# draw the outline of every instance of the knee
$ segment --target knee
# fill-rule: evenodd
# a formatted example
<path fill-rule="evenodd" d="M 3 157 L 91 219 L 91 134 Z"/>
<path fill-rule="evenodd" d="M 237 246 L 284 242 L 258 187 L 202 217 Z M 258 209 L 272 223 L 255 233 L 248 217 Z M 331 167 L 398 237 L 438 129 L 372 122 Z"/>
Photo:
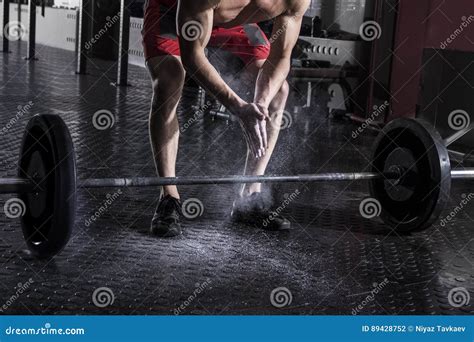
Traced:
<path fill-rule="evenodd" d="M 172 111 L 180 100 L 185 80 L 185 72 L 183 66 L 177 61 L 175 62 L 169 62 L 161 64 L 155 75 L 152 79 L 153 97 L 153 103 L 152 103 L 154 110 L 163 110 L 166 112 Z"/>
<path fill-rule="evenodd" d="M 289 94 L 289 85 L 287 81 L 285 80 L 270 105 L 269 109 L 273 118 L 277 120 L 280 120 L 283 116 L 284 111 L 284 107 L 288 98 Z"/>
<path fill-rule="evenodd" d="M 286 100 L 288 98 L 290 89 L 289 84 L 286 80 L 285 80 L 282 85 L 277 94 L 279 98 Z"/>

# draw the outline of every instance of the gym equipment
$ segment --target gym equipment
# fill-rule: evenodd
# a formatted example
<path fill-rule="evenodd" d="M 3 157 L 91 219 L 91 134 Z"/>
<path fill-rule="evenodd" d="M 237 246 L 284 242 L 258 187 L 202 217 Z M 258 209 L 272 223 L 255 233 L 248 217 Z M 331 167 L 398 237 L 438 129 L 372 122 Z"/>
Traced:
<path fill-rule="evenodd" d="M 20 193 L 20 199 L 25 206 L 21 221 L 24 238 L 32 254 L 39 258 L 46 258 L 57 254 L 69 241 L 74 225 L 76 202 L 76 168 L 74 148 L 70 134 L 62 119 L 55 115 L 37 115 L 32 118 L 27 125 L 23 139 L 19 163 L 18 182 L 18 188 L 14 191 Z M 12 181 L 9 190 L 13 191 L 16 183 Z M 3 193 L 7 189 L 2 187 Z"/>
<path fill-rule="evenodd" d="M 371 196 L 379 201 L 381 209 L 380 218 L 398 231 L 403 232 L 422 230 L 430 226 L 439 216 L 449 199 L 451 183 L 451 169 L 448 151 L 437 131 L 429 124 L 423 121 L 402 119 L 393 121 L 386 126 L 376 140 L 372 163 L 372 171 L 392 171 L 400 167 L 404 173 L 405 180 L 401 182 L 387 179 L 375 179 L 370 182 L 370 190 Z"/>
<path fill-rule="evenodd" d="M 252 176 L 149 178 L 110 178 L 77 180 L 74 146 L 67 127 L 59 116 L 51 115 L 36 115 L 29 122 L 25 131 L 20 157 L 18 177 L 0 179 L 0 193 L 19 193 L 24 206 L 24 212 L 21 219 L 23 232 L 27 245 L 35 256 L 42 258 L 54 256 L 64 248 L 68 242 L 74 225 L 77 186 L 84 188 L 123 187 L 139 187 L 175 185 L 259 183 L 347 181 L 369 180 L 371 197 L 380 207 L 380 217 L 397 232 L 420 231 L 430 226 L 437 219 L 447 203 L 452 179 L 474 179 L 474 169 L 452 170 L 445 142 L 453 143 L 453 139 L 442 140 L 434 128 L 428 123 L 420 120 L 406 119 L 397 119 L 386 125 L 376 140 L 370 172 L 336 173 L 326 173 L 286 176 Z"/>

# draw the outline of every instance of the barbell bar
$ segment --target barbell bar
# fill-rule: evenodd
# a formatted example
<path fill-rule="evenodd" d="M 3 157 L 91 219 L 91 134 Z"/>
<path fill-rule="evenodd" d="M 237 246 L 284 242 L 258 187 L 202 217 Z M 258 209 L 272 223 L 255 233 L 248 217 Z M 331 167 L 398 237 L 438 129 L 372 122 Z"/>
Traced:
<path fill-rule="evenodd" d="M 31 180 L 24 178 L 15 177 L 17 178 L 6 178 L 0 179 L 0 193 L 4 194 L 11 193 L 29 193 L 34 192 L 36 187 L 35 183 Z"/>
<path fill-rule="evenodd" d="M 336 181 L 346 181 L 369 180 L 379 178 L 391 179 L 396 180 L 401 177 L 400 173 L 394 172 L 379 173 L 364 172 L 360 173 L 331 173 L 309 174 L 290 176 L 237 176 L 215 177 L 203 176 L 205 177 L 149 177 L 127 178 L 106 178 L 86 179 L 78 180 L 78 186 L 81 188 L 100 188 L 109 187 L 113 188 L 136 187 L 164 186 L 171 185 L 214 185 L 233 184 L 256 183 L 290 183 L 313 182 Z M 30 193 L 43 191 L 40 179 L 36 181 L 29 179 L 17 177 L 18 178 L 10 178 L 0 179 L 0 193 Z"/>
<path fill-rule="evenodd" d="M 51 257 L 57 254 L 67 245 L 75 223 L 76 199 L 77 188 L 101 188 L 142 187 L 172 185 L 200 185 L 254 183 L 302 183 L 336 181 L 365 181 L 369 183 L 371 199 L 377 204 L 380 218 L 397 232 L 410 232 L 422 230 L 432 225 L 444 208 L 449 198 L 451 179 L 474 179 L 474 169 L 451 170 L 449 156 L 445 142 L 431 125 L 421 120 L 405 119 L 397 119 L 386 125 L 375 141 L 370 172 L 322 173 L 296 175 L 200 177 L 186 177 L 164 178 L 155 177 L 137 178 L 121 178 L 77 179 L 75 153 L 70 133 L 62 119 L 55 115 L 36 115 L 30 119 L 24 132 L 17 177 L 0 179 L 0 193 L 19 193 L 19 199 L 24 205 L 25 211 L 21 219 L 23 234 L 27 245 L 34 255 L 40 258 Z M 445 141 L 451 143 L 463 133 Z"/>
<path fill-rule="evenodd" d="M 257 183 L 292 183 L 311 182 L 334 181 L 345 181 L 368 180 L 376 178 L 384 178 L 396 179 L 401 176 L 397 173 L 390 173 L 380 174 L 366 172 L 368 173 L 328 173 L 312 174 L 289 176 L 278 175 L 268 176 L 238 176 L 216 177 L 182 177 L 168 178 L 162 177 L 140 178 L 116 178 L 94 179 L 86 179 L 79 182 L 80 187 L 90 188 L 113 187 L 141 187 L 156 186 L 179 185 L 215 185 L 234 184 Z"/>
<path fill-rule="evenodd" d="M 350 173 L 327 173 L 305 174 L 290 176 L 280 175 L 258 176 L 240 176 L 212 177 L 208 176 L 198 177 L 148 177 L 126 178 L 95 178 L 78 180 L 79 188 L 124 188 L 178 185 L 213 185 L 263 183 L 299 183 L 326 182 L 337 181 L 335 182 L 373 180 L 377 179 L 388 180 L 400 180 L 403 176 L 403 172 L 385 172 L 381 173 L 369 172 L 354 172 Z M 0 179 L 0 193 L 4 194 L 11 193 L 32 193 L 45 191 L 41 185 L 41 180 L 36 181 L 24 178 L 17 177 L 15 178 L 6 178 Z M 474 168 L 458 170 L 451 170 L 451 179 L 474 179 Z"/>
<path fill-rule="evenodd" d="M 451 179 L 464 180 L 470 179 L 474 179 L 474 169 L 470 168 L 465 168 L 467 169 L 459 170 L 452 170 L 451 173 Z"/>

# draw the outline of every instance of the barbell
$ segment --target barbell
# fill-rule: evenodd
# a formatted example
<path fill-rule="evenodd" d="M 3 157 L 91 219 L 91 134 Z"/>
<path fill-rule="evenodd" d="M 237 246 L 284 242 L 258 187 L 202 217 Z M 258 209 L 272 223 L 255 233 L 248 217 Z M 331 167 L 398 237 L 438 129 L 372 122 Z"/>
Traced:
<path fill-rule="evenodd" d="M 419 231 L 431 226 L 441 213 L 449 199 L 451 179 L 467 179 L 474 178 L 474 169 L 452 170 L 446 144 L 435 129 L 428 123 L 422 120 L 404 119 L 397 119 L 385 126 L 375 141 L 371 166 L 369 172 L 335 173 L 323 173 L 296 175 L 203 177 L 149 178 L 125 178 L 77 179 L 74 147 L 69 130 L 62 119 L 55 115 L 36 115 L 29 120 L 24 133 L 19 161 L 18 177 L 0 179 L 0 193 L 19 193 L 18 203 L 10 200 L 5 204 L 5 211 L 16 209 L 22 211 L 21 224 L 26 243 L 32 254 L 39 258 L 48 258 L 57 254 L 67 245 L 74 227 L 77 188 L 132 187 L 141 187 L 171 185 L 181 185 L 297 182 L 301 183 L 335 181 L 369 181 L 371 199 L 375 201 L 383 221 L 398 232 L 410 232 Z M 13 209 L 7 208 L 7 204 L 11 204 Z"/>

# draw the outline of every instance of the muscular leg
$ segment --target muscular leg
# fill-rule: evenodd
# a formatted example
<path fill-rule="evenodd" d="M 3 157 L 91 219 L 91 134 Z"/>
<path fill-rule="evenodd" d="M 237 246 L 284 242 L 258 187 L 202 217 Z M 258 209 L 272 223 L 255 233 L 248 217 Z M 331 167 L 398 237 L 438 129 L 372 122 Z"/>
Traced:
<path fill-rule="evenodd" d="M 148 59 L 147 66 L 152 80 L 153 92 L 153 96 L 149 120 L 149 126 L 151 143 L 157 171 L 160 177 L 176 177 L 176 162 L 178 149 L 179 135 L 179 125 L 176 111 L 181 96 L 185 78 L 185 72 L 179 57 L 173 56 L 161 56 Z M 169 195 L 179 199 L 179 194 L 176 186 L 165 186 L 163 189 L 163 195 Z"/>
<path fill-rule="evenodd" d="M 245 170 L 245 175 L 264 175 L 265 172 L 277 142 L 280 131 L 281 123 L 289 92 L 289 84 L 285 81 L 281 88 L 269 106 L 269 112 L 272 119 L 272 123 L 267 123 L 268 141 L 268 149 L 266 155 L 260 159 L 256 159 L 249 149 L 247 153 L 247 158 Z M 251 184 L 247 184 L 242 187 L 241 196 L 246 196 L 256 192 L 261 192 L 261 183 L 255 183 Z M 248 67 L 248 73 L 253 79 L 255 83 L 256 77 L 264 62 L 263 59 L 255 62 Z"/>

